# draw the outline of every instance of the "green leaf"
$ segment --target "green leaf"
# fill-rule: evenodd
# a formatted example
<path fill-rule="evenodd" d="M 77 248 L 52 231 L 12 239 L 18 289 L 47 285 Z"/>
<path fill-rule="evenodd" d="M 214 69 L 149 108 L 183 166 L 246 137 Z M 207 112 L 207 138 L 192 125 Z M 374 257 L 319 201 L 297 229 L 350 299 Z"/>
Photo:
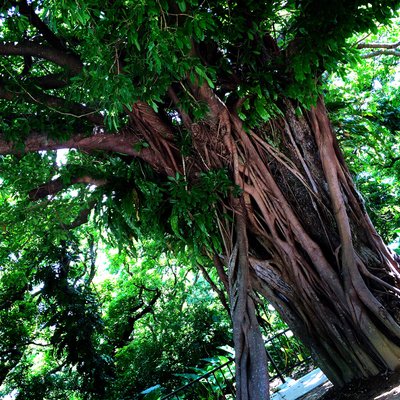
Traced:
<path fill-rule="evenodd" d="M 177 0 L 177 3 L 179 8 L 181 12 L 185 12 L 186 10 L 186 2 L 183 0 Z"/>
<path fill-rule="evenodd" d="M 263 120 L 267 120 L 271 117 L 270 116 L 266 109 L 266 102 L 265 98 L 259 99 L 261 98 L 257 98 L 254 103 L 258 114 Z"/>

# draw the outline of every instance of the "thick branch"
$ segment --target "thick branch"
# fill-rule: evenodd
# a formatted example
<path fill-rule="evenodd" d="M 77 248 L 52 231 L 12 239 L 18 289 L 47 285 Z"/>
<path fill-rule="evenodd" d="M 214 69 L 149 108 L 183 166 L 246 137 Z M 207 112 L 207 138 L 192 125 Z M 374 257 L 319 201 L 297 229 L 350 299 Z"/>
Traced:
<path fill-rule="evenodd" d="M 58 74 L 51 74 L 39 77 L 30 77 L 29 81 L 33 84 L 43 89 L 57 89 L 65 87 L 68 83 L 68 77 L 65 76 L 65 74 L 60 73 Z"/>
<path fill-rule="evenodd" d="M 35 12 L 34 7 L 25 0 L 12 2 L 14 6 L 18 6 L 19 13 L 24 16 L 27 17 L 32 26 L 36 28 L 38 32 L 42 34 L 44 39 L 50 44 L 54 51 L 58 52 L 56 58 L 52 57 L 51 59 L 43 57 L 57 63 L 57 64 L 67 68 L 69 75 L 75 75 L 81 71 L 82 65 L 78 57 L 77 57 L 67 50 L 66 46 L 62 39 L 58 38 L 51 30 L 38 16 Z M 66 86 L 67 80 L 63 74 L 48 74 L 50 75 L 36 78 L 34 78 L 32 83 L 44 89 L 56 89 Z M 28 55 L 24 55 L 25 64 L 22 76 L 27 75 L 32 65 L 32 58 L 33 54 Z M 69 58 L 64 65 L 56 61 L 63 57 L 63 55 Z"/>
<path fill-rule="evenodd" d="M 115 134 L 104 133 L 100 133 L 89 136 L 81 134 L 75 134 L 70 138 L 65 140 L 49 138 L 47 135 L 34 133 L 27 137 L 23 143 L 18 144 L 5 140 L 0 133 L 0 154 L 23 154 L 29 152 L 74 148 L 80 150 L 89 152 L 98 151 L 106 151 L 137 157 L 148 163 L 158 172 L 172 175 L 176 172 L 172 170 L 165 170 L 164 160 L 160 160 L 151 148 L 138 148 L 141 143 L 141 139 L 132 132 L 123 131 Z"/>
<path fill-rule="evenodd" d="M 69 183 L 65 183 L 64 179 L 60 178 L 53 180 L 34 189 L 29 192 L 28 195 L 30 199 L 36 201 L 44 198 L 49 195 L 55 195 L 61 191 L 65 188 L 77 183 L 84 183 L 90 185 L 99 186 L 103 186 L 108 182 L 104 179 L 97 179 L 84 175 L 86 176 L 75 177 L 71 179 Z"/>
<path fill-rule="evenodd" d="M 45 59 L 65 68 L 75 75 L 81 72 L 83 65 L 80 59 L 75 55 L 62 50 L 56 49 L 48 46 L 44 46 L 33 42 L 29 42 L 25 43 L 16 44 L 12 43 L 0 43 L 0 55 L 32 56 Z"/>
<path fill-rule="evenodd" d="M 71 103 L 62 98 L 46 94 L 46 93 L 35 91 L 29 92 L 25 88 L 23 93 L 19 93 L 6 89 L 0 81 L 0 98 L 10 101 L 19 100 L 23 100 L 31 103 L 38 104 L 48 107 L 63 115 L 68 115 L 77 118 L 84 118 L 97 125 L 103 125 L 104 117 L 96 111 L 89 108 L 78 103 Z"/>

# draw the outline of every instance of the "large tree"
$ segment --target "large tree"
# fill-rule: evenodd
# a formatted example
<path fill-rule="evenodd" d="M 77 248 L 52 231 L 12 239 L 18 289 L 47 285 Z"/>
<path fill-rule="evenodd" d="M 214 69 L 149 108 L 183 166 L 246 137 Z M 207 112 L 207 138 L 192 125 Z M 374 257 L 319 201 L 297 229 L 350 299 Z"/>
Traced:
<path fill-rule="evenodd" d="M 161 233 L 167 246 L 183 246 L 198 258 L 211 257 L 229 296 L 234 335 L 238 400 L 268 398 L 266 358 L 255 312 L 257 293 L 266 297 L 307 345 L 328 377 L 337 385 L 400 367 L 399 264 L 373 227 L 335 139 L 320 88 L 321 76 L 355 54 L 346 41 L 353 34 L 376 28 L 376 24 L 389 22 L 399 2 L 393 1 L 216 1 L 120 0 L 100 3 L 96 0 L 5 1 L 1 8 L 0 31 L 1 76 L 0 85 L 1 111 L 0 153 L 21 156 L 25 153 L 68 148 L 78 149 L 82 156 L 73 155 L 62 168 L 55 168 L 48 182 L 32 183 L 29 199 L 48 202 L 71 185 L 87 185 L 88 195 L 77 216 L 63 215 L 63 226 L 71 230 L 85 222 L 94 208 L 100 216 L 109 205 L 108 226 L 122 224 L 134 237 Z M 104 196 L 90 196 L 94 187 L 102 188 Z M 381 48 L 396 53 L 397 43 Z"/>

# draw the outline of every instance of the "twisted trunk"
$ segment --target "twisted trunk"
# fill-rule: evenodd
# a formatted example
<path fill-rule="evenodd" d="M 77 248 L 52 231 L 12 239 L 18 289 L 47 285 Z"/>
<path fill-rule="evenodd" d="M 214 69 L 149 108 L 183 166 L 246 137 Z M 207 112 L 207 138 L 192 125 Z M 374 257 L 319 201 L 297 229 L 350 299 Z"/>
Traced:
<path fill-rule="evenodd" d="M 218 168 L 222 164 L 229 167 L 235 182 L 243 191 L 240 199 L 231 198 L 225 209 L 234 209 L 235 223 L 229 223 L 221 218 L 219 224 L 225 247 L 225 259 L 228 272 L 237 366 L 238 399 L 258 399 L 267 397 L 268 385 L 261 337 L 254 314 L 253 292 L 259 292 L 270 300 L 293 330 L 310 348 L 314 357 L 332 382 L 340 386 L 354 379 L 372 376 L 382 371 L 395 369 L 400 366 L 399 285 L 399 265 L 373 228 L 338 147 L 322 100 L 302 117 L 296 116 L 290 101 L 284 100 L 282 108 L 284 117 L 257 131 L 245 131 L 239 118 L 231 112 L 205 88 L 199 98 L 207 101 L 210 109 L 210 117 L 204 125 L 196 127 L 193 143 L 202 161 L 209 168 Z"/>
<path fill-rule="evenodd" d="M 251 267 L 252 285 L 272 301 L 292 328 L 311 349 L 319 364 L 333 383 L 341 385 L 353 379 L 371 376 L 387 369 L 393 370 L 400 365 L 400 332 L 397 317 L 399 286 L 399 266 L 376 233 L 366 213 L 361 199 L 354 187 L 335 140 L 323 103 L 319 101 L 317 106 L 310 111 L 306 118 L 296 118 L 290 105 L 286 102 L 285 119 L 275 128 L 281 139 L 280 151 L 271 147 L 258 134 L 246 135 L 236 122 L 236 131 L 240 138 L 243 154 L 248 154 L 248 161 L 242 175 L 244 192 L 248 198 L 249 261 Z"/>

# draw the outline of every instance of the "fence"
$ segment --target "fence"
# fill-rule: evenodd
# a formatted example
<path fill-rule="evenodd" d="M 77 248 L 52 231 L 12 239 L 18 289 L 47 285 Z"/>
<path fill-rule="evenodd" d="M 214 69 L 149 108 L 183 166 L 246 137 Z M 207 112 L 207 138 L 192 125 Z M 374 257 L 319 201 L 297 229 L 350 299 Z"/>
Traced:
<path fill-rule="evenodd" d="M 269 374 L 271 383 L 278 380 L 284 383 L 286 378 L 297 368 L 310 366 L 312 362 L 310 357 L 304 347 L 298 340 L 293 338 L 292 332 L 288 328 L 275 334 L 265 342 L 267 356 L 269 363 Z M 214 400 L 230 400 L 235 398 L 234 371 L 234 359 L 229 359 L 228 361 L 183 386 L 162 398 L 162 400 L 205 399 L 209 399 L 212 392 Z"/>

